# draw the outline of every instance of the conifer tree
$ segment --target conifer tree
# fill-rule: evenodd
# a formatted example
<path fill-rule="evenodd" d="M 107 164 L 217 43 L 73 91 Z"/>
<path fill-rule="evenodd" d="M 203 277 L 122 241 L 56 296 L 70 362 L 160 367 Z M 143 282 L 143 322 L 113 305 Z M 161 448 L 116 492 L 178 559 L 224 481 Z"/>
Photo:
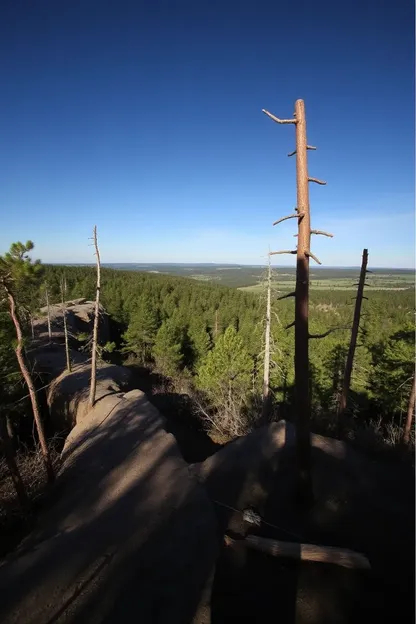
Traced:
<path fill-rule="evenodd" d="M 161 373 L 167 376 L 173 376 L 179 372 L 183 359 L 182 347 L 183 333 L 172 318 L 163 322 L 156 335 L 153 353 L 156 364 Z"/>
<path fill-rule="evenodd" d="M 201 320 L 196 320 L 189 325 L 188 333 L 191 344 L 193 359 L 193 366 L 196 370 L 212 348 L 212 340 L 205 323 Z"/>
<path fill-rule="evenodd" d="M 153 301 L 147 295 L 141 299 L 139 307 L 133 315 L 127 330 L 123 335 L 124 343 L 123 351 L 126 353 L 132 353 L 143 363 L 148 362 L 151 357 L 151 353 L 155 340 L 157 331 L 160 323 L 158 310 L 156 309 Z"/>
<path fill-rule="evenodd" d="M 29 241 L 25 244 L 19 242 L 13 243 L 7 253 L 0 257 L 0 287 L 7 299 L 9 307 L 9 313 L 15 327 L 17 341 L 15 352 L 22 375 L 28 388 L 40 444 L 48 479 L 51 483 L 55 477 L 42 422 L 35 386 L 27 365 L 24 350 L 24 337 L 18 310 L 18 298 L 20 292 L 24 293 L 35 282 L 39 279 L 42 268 L 39 260 L 33 262 L 28 254 L 34 247 L 33 242 Z"/>
<path fill-rule="evenodd" d="M 218 412 L 217 417 L 220 421 L 220 425 L 223 431 L 233 435 L 239 435 L 245 432 L 245 424 L 242 414 L 242 408 L 247 398 L 249 392 L 253 362 L 244 346 L 241 338 L 234 327 L 230 326 L 216 341 L 214 349 L 209 352 L 204 362 L 198 370 L 198 386 L 205 391 Z"/>

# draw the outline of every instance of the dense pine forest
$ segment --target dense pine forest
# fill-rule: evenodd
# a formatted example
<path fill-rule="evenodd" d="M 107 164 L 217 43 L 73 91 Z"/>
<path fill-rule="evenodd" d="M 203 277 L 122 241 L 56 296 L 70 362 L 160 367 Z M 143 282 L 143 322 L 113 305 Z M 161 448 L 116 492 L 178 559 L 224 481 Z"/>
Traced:
<path fill-rule="evenodd" d="M 265 297 L 260 289 L 255 293 L 245 292 L 212 283 L 165 275 L 103 268 L 100 300 L 110 319 L 113 352 L 109 357 L 120 363 L 155 371 L 177 392 L 188 394 L 195 402 L 195 414 L 204 420 L 212 433 L 224 439 L 247 432 L 260 421 L 264 346 Z M 409 400 L 414 363 L 413 289 L 395 292 L 367 289 L 363 310 L 347 411 L 343 424 L 345 434 L 353 440 L 367 435 L 393 446 L 400 440 Z M 325 337 L 310 340 L 311 386 L 314 428 L 328 433 L 335 431 L 337 402 L 342 381 L 350 334 L 354 302 L 351 291 L 317 290 L 311 293 L 310 314 L 311 334 Z M 272 403 L 271 418 L 293 418 L 294 344 L 293 328 L 287 327 L 293 322 L 294 304 L 292 299 L 279 300 L 278 285 L 272 297 L 272 359 L 271 377 Z M 27 283 L 18 295 L 25 336 L 30 337 L 30 319 L 45 302 L 45 284 L 52 304 L 60 301 L 62 277 L 67 279 L 67 300 L 78 298 L 94 299 L 96 275 L 93 267 L 45 265 L 34 283 Z M 17 419 L 29 407 L 21 399 L 27 394 L 15 363 L 13 326 L 4 303 L 1 313 L 1 382 L 2 408 Z"/>

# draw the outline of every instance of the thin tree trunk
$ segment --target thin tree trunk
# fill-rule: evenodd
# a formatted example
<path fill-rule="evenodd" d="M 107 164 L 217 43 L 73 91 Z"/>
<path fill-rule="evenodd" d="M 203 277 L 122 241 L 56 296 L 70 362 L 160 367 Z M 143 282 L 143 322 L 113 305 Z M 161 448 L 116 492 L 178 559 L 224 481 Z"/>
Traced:
<path fill-rule="evenodd" d="M 63 318 L 64 331 L 65 345 L 66 359 L 67 371 L 70 373 L 72 369 L 71 364 L 68 334 L 67 321 L 67 312 L 65 298 L 66 300 L 66 293 L 67 289 L 66 284 L 66 280 L 64 277 L 61 282 L 61 294 L 62 298 Z"/>
<path fill-rule="evenodd" d="M 338 411 L 338 420 L 345 413 L 347 406 L 348 396 L 350 388 L 351 378 L 359 328 L 360 319 L 363 296 L 366 275 L 367 271 L 368 255 L 368 249 L 363 249 L 362 262 L 357 292 L 350 342 L 349 348 L 346 361 L 344 376 Z"/>
<path fill-rule="evenodd" d="M 410 441 L 410 436 L 413 419 L 415 413 L 416 393 L 416 377 L 414 373 L 413 380 L 411 392 L 409 400 L 407 415 L 405 427 L 403 435 L 403 444 L 408 445 Z"/>
<path fill-rule="evenodd" d="M 30 315 L 30 320 L 31 332 L 32 340 L 36 339 L 35 338 L 34 328 L 34 324 L 32 315 Z"/>
<path fill-rule="evenodd" d="M 0 431 L 1 445 L 8 468 L 11 475 L 14 487 L 21 507 L 24 511 L 28 511 L 29 507 L 29 500 L 27 496 L 26 489 L 20 474 L 20 472 L 15 459 L 15 455 L 12 443 L 9 436 L 6 420 L 6 417 L 0 414 Z"/>
<path fill-rule="evenodd" d="M 26 364 L 23 352 L 23 337 L 19 319 L 16 310 L 16 306 L 14 298 L 9 289 L 5 286 L 9 302 L 11 317 L 15 326 L 17 338 L 17 345 L 15 351 L 18 363 L 29 392 L 34 418 L 36 425 L 43 458 L 49 482 L 53 482 L 55 478 L 54 472 L 44 431 L 37 399 L 36 390 L 29 371 Z"/>
<path fill-rule="evenodd" d="M 321 264 L 311 251 L 310 245 L 312 233 L 332 237 L 330 233 L 319 230 L 310 230 L 309 182 L 325 185 L 326 183 L 316 178 L 308 177 L 307 150 L 317 149 L 307 144 L 305 106 L 303 100 L 296 100 L 294 118 L 290 119 L 280 119 L 263 109 L 264 113 L 279 124 L 294 124 L 296 131 L 296 149 L 289 156 L 296 155 L 297 203 L 296 212 L 279 219 L 273 225 L 280 223 L 288 219 L 296 218 L 298 222 L 298 242 L 296 250 L 269 252 L 273 254 L 296 254 L 297 260 L 295 292 L 284 296 L 286 297 L 295 296 L 295 320 L 290 326 L 295 326 L 295 388 L 296 436 L 299 489 L 300 501 L 309 506 L 313 501 L 311 466 L 310 421 L 311 413 L 311 406 L 309 372 L 309 293 L 309 258 L 313 258 L 317 263 Z M 317 338 L 322 336 L 313 336 Z"/>
<path fill-rule="evenodd" d="M 267 296 L 266 309 L 265 343 L 264 365 L 263 380 L 263 390 L 262 419 L 266 420 L 269 415 L 270 409 L 270 344 L 271 322 L 271 265 L 270 254 L 268 258 Z"/>
<path fill-rule="evenodd" d="M 215 312 L 215 316 L 214 333 L 214 339 L 216 339 L 218 335 L 218 309 L 216 309 Z"/>
<path fill-rule="evenodd" d="M 93 237 L 93 241 L 95 249 L 97 268 L 96 300 L 95 305 L 95 311 L 93 331 L 92 350 L 91 376 L 91 380 L 89 402 L 89 406 L 90 410 L 94 406 L 96 391 L 96 378 L 97 356 L 98 330 L 100 298 L 100 257 L 97 239 L 97 229 L 94 225 Z"/>
<path fill-rule="evenodd" d="M 48 334 L 49 338 L 49 343 L 51 343 L 52 339 L 51 322 L 50 313 L 50 309 L 48 291 L 47 285 L 45 283 L 45 294 L 46 298 L 47 314 Z"/>
<path fill-rule="evenodd" d="M 307 145 L 305 108 L 303 100 L 297 100 L 295 106 L 296 130 L 297 205 L 297 212 L 304 215 L 298 219 L 298 233 L 295 308 L 295 394 L 297 443 L 298 461 L 301 495 L 306 502 L 312 498 L 310 424 L 311 406 L 309 376 L 309 256 L 311 232 L 310 222 L 309 183 L 307 161 Z"/>

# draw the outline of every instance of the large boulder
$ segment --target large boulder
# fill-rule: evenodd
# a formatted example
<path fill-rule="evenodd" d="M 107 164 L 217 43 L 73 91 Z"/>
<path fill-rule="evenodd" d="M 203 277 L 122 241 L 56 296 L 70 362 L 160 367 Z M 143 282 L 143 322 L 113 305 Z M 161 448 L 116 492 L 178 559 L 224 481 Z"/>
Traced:
<path fill-rule="evenodd" d="M 255 533 L 275 539 L 349 548 L 368 556 L 372 567 L 371 574 L 352 571 L 325 564 L 271 561 L 272 557 L 250 552 L 241 543 L 234 549 L 225 549 L 220 560 L 215 596 L 222 595 L 219 587 L 228 581 L 229 591 L 221 613 L 233 613 L 235 617 L 257 617 L 259 621 L 268 621 L 267 612 L 278 591 L 282 620 L 286 622 L 284 614 L 292 613 L 295 622 L 350 622 L 364 613 L 376 615 L 380 621 L 406 620 L 412 613 L 414 556 L 414 482 L 411 466 L 375 461 L 354 451 L 349 445 L 334 439 L 311 434 L 315 504 L 306 513 L 298 504 L 296 496 L 296 459 L 295 432 L 292 424 L 282 421 L 259 429 L 251 434 L 233 441 L 203 462 L 190 466 L 190 471 L 205 487 L 216 508 L 220 533 L 227 531 L 235 537 L 243 537 L 248 533 Z M 262 518 L 260 525 L 252 524 L 252 511 Z"/>
<path fill-rule="evenodd" d="M 194 621 L 203 624 L 210 622 L 210 587 L 213 569 L 218 551 L 217 527 L 212 505 L 204 490 L 190 474 L 173 436 L 165 431 L 163 419 L 141 391 L 136 390 L 126 394 L 110 395 L 102 398 L 85 419 L 77 423 L 67 440 L 63 453 L 63 464 L 51 504 L 38 521 L 38 527 L 12 556 L 0 566 L 0 620 L 3 624 L 92 623 L 129 622 L 183 624 Z"/>

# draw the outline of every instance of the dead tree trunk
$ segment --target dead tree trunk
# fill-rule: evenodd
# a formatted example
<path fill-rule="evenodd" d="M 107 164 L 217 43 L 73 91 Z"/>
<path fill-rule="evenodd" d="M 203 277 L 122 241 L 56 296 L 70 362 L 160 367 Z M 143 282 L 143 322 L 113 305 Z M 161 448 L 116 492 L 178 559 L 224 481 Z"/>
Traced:
<path fill-rule="evenodd" d="M 18 499 L 21 507 L 24 511 L 28 511 L 29 507 L 29 499 L 28 499 L 25 486 L 21 477 L 19 469 L 16 462 L 14 450 L 9 435 L 6 421 L 6 417 L 0 414 L 0 431 L 1 445 L 4 455 L 13 483 L 16 493 Z"/>
<path fill-rule="evenodd" d="M 32 340 L 36 339 L 35 338 L 34 325 L 33 317 L 34 316 L 30 315 L 30 320 L 31 332 Z"/>
<path fill-rule="evenodd" d="M 64 337 L 65 341 L 66 363 L 68 372 L 71 372 L 72 369 L 71 364 L 68 334 L 67 320 L 66 297 L 67 288 L 66 283 L 66 279 L 62 277 L 61 284 L 61 294 L 63 314 Z"/>
<path fill-rule="evenodd" d="M 218 307 L 215 311 L 214 331 L 214 339 L 216 339 L 218 335 L 219 328 L 218 323 Z"/>
<path fill-rule="evenodd" d="M 268 259 L 267 291 L 266 308 L 265 340 L 264 362 L 262 408 L 262 420 L 266 420 L 269 415 L 270 409 L 270 346 L 271 324 L 271 266 L 270 253 Z"/>
<path fill-rule="evenodd" d="M 97 229 L 94 225 L 93 236 L 93 242 L 95 250 L 97 269 L 96 296 L 94 322 L 93 329 L 92 350 L 91 377 L 89 403 L 90 410 L 95 405 L 96 385 L 97 352 L 98 342 L 98 330 L 100 307 L 100 257 L 97 239 Z"/>
<path fill-rule="evenodd" d="M 347 406 L 348 396 L 350 388 L 351 378 L 358 334 L 365 281 L 367 271 L 368 255 L 368 249 L 363 249 L 362 262 L 357 292 L 351 335 L 350 343 L 346 361 L 343 383 L 338 409 L 338 420 L 345 413 Z"/>
<path fill-rule="evenodd" d="M 51 343 L 52 339 L 51 322 L 50 313 L 50 309 L 48 291 L 47 284 L 45 284 L 45 292 L 47 311 L 47 319 L 48 331 L 49 343 Z"/>
<path fill-rule="evenodd" d="M 23 349 L 23 336 L 19 319 L 16 310 L 16 306 L 14 297 L 10 290 L 5 286 L 9 302 L 10 314 L 16 329 L 17 343 L 15 350 L 16 355 L 21 372 L 28 389 L 37 430 L 43 458 L 49 482 L 53 482 L 55 478 L 54 470 L 52 464 L 41 418 L 35 387 L 28 368 L 26 364 Z"/>
<path fill-rule="evenodd" d="M 333 237 L 329 233 L 319 230 L 311 230 L 310 221 L 309 190 L 309 181 L 323 185 L 327 183 L 315 178 L 309 177 L 307 162 L 307 150 L 317 149 L 307 144 L 305 106 L 303 100 L 296 100 L 294 119 L 279 119 L 267 111 L 263 110 L 272 120 L 280 124 L 294 124 L 296 131 L 296 149 L 288 155 L 296 155 L 297 185 L 297 203 L 296 212 L 280 219 L 274 223 L 274 225 L 291 218 L 298 218 L 298 242 L 296 250 L 270 252 L 274 254 L 288 253 L 297 255 L 296 286 L 295 291 L 286 296 L 295 296 L 295 320 L 290 326 L 295 326 L 295 396 L 297 452 L 299 487 L 300 498 L 306 503 L 310 503 L 313 497 L 311 471 L 310 419 L 311 407 L 309 380 L 309 258 L 314 259 L 317 263 L 321 264 L 311 251 L 310 239 L 312 233 Z"/>
<path fill-rule="evenodd" d="M 403 441 L 402 439 L 404 445 L 408 445 L 410 441 L 410 436 L 413 419 L 415 413 L 416 393 L 416 377 L 414 373 L 413 380 L 411 392 L 409 400 L 407 415 L 405 427 L 403 435 Z"/>

